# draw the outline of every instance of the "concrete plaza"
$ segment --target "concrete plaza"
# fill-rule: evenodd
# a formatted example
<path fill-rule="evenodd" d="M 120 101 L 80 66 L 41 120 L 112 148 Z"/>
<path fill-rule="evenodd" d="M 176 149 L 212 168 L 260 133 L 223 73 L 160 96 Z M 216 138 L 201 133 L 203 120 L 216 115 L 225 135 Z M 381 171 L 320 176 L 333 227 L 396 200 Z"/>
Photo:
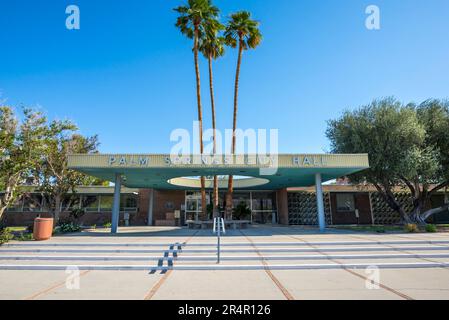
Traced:
<path fill-rule="evenodd" d="M 222 264 L 216 265 L 216 239 L 211 231 L 153 227 L 149 228 L 123 228 L 117 236 L 111 236 L 107 231 L 93 230 L 78 234 L 58 237 L 46 242 L 13 242 L 0 248 L 0 299 L 51 299 L 88 300 L 95 299 L 200 300 L 204 299 L 253 300 L 289 299 L 293 300 L 326 299 L 449 299 L 449 234 L 442 233 L 432 234 L 376 234 L 329 230 L 323 234 L 314 229 L 287 227 L 255 227 L 244 230 L 229 230 L 222 240 Z"/>

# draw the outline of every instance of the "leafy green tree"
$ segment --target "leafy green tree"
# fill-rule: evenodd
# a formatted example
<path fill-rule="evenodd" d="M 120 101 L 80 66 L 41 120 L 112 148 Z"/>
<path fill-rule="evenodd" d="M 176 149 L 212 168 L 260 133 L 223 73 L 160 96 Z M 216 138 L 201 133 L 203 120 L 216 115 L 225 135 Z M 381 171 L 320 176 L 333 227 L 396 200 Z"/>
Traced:
<path fill-rule="evenodd" d="M 76 133 L 78 129 L 74 124 L 69 121 L 54 121 L 49 123 L 46 129 L 45 142 L 45 148 L 41 160 L 33 171 L 33 175 L 38 186 L 37 191 L 40 192 L 43 198 L 43 206 L 52 213 L 56 223 L 59 221 L 61 210 L 68 210 L 73 206 L 75 201 L 79 201 L 78 197 L 76 197 L 77 187 L 82 186 L 104 184 L 99 180 L 75 171 L 68 168 L 68 156 L 71 154 L 93 154 L 98 152 L 98 136 L 85 137 Z"/>
<path fill-rule="evenodd" d="M 96 153 L 98 145 L 98 136 L 84 137 L 76 133 L 77 127 L 69 121 L 55 121 L 49 122 L 42 112 L 24 108 L 23 115 L 23 121 L 19 121 L 11 107 L 4 106 L 0 108 L 0 188 L 2 192 L 0 196 L 0 222 L 7 208 L 20 198 L 36 201 L 32 193 L 39 192 L 43 199 L 43 203 L 39 201 L 35 203 L 36 207 L 42 206 L 54 215 L 57 222 L 64 200 L 68 209 L 76 199 L 76 188 L 81 185 L 95 185 L 104 184 L 104 182 L 69 169 L 67 165 L 68 155 L 74 153 Z"/>
<path fill-rule="evenodd" d="M 257 48 L 262 40 L 262 35 L 259 29 L 259 23 L 251 18 L 251 13 L 247 11 L 241 11 L 231 15 L 230 21 L 228 23 L 224 35 L 226 44 L 233 48 L 238 48 L 238 57 L 235 81 L 234 92 L 233 128 L 233 134 L 231 155 L 234 155 L 236 151 L 236 133 L 237 125 L 238 103 L 239 83 L 241 66 L 243 51 Z M 226 197 L 226 213 L 229 219 L 232 208 L 233 180 L 233 176 L 229 176 L 228 191 Z"/>
<path fill-rule="evenodd" d="M 444 207 L 427 210 L 430 197 L 440 190 L 445 189 L 449 186 L 449 102 L 435 99 L 431 99 L 413 107 L 415 108 L 421 125 L 425 128 L 426 132 L 423 148 L 425 152 L 416 151 L 418 164 L 418 170 L 412 167 L 408 175 L 403 177 L 403 182 L 407 185 L 414 196 L 414 209 L 412 215 L 412 220 L 423 223 L 433 215 L 443 211 L 449 210 L 449 204 L 442 206 Z"/>
<path fill-rule="evenodd" d="M 447 101 L 433 100 L 428 100 L 419 105 L 412 104 L 404 105 L 391 97 L 374 101 L 370 104 L 353 111 L 346 111 L 340 119 L 328 121 L 327 137 L 331 140 L 332 151 L 336 153 L 368 153 L 370 161 L 370 168 L 360 173 L 350 176 L 351 180 L 357 183 L 369 183 L 375 186 L 378 191 L 384 198 L 391 208 L 399 213 L 405 223 L 417 223 L 422 224 L 434 214 L 448 210 L 448 203 L 442 207 L 429 210 L 430 197 L 438 191 L 449 186 L 449 105 Z M 404 208 L 395 198 L 394 189 L 398 185 L 409 189 L 413 200 L 413 212 L 406 212 Z"/>
<path fill-rule="evenodd" d="M 31 168 L 35 167 L 40 160 L 44 148 L 45 126 L 46 119 L 41 112 L 35 111 L 28 109 L 23 109 L 23 120 L 20 122 L 16 117 L 12 108 L 8 106 L 0 106 L 0 190 L 2 193 L 0 196 L 0 223 L 2 222 L 4 214 L 7 208 L 13 204 L 16 200 L 22 196 L 25 191 L 23 186 L 30 174 Z"/>
<path fill-rule="evenodd" d="M 209 20 L 215 19 L 218 17 L 219 11 L 217 7 L 213 6 L 210 0 L 188 0 L 188 4 L 185 6 L 180 6 L 174 9 L 180 15 L 177 19 L 176 26 L 184 35 L 190 39 L 193 39 L 194 44 L 193 49 L 196 80 L 197 108 L 198 106 L 199 135 L 200 151 L 202 156 L 204 151 L 203 136 L 203 121 L 201 95 L 201 87 L 199 63 L 199 59 L 198 55 L 199 51 L 199 38 L 205 33 L 204 28 L 204 23 Z M 201 179 L 202 211 L 203 218 L 207 218 L 206 192 L 205 187 L 205 179 L 204 175 Z"/>
<path fill-rule="evenodd" d="M 216 19 L 210 19 L 205 22 L 205 31 L 200 41 L 199 49 L 204 56 L 208 60 L 209 74 L 209 85 L 211 102 L 213 137 L 213 153 L 215 156 L 217 152 L 216 117 L 215 101 L 213 79 L 213 70 L 212 61 L 217 59 L 225 54 L 224 42 L 224 38 L 219 36 L 220 31 L 224 30 L 224 26 Z M 214 214 L 218 216 L 219 212 L 218 210 L 219 202 L 218 178 L 215 174 L 214 178 L 213 199 L 213 206 Z"/>

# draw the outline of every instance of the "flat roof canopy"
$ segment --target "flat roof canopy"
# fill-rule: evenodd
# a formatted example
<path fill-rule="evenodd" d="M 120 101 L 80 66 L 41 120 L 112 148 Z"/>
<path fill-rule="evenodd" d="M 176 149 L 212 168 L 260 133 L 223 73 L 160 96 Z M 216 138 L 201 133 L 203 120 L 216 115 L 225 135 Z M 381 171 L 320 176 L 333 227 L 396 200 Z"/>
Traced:
<path fill-rule="evenodd" d="M 210 177 L 216 175 L 221 176 L 219 188 L 227 188 L 227 176 L 231 175 L 236 176 L 235 188 L 241 190 L 274 190 L 292 187 L 307 187 L 315 185 L 315 177 L 317 173 L 321 174 L 323 182 L 333 180 L 369 168 L 368 154 L 355 154 L 351 155 L 335 154 L 285 154 L 274 156 L 239 155 L 233 156 L 186 156 L 176 157 L 164 155 L 100 154 L 93 155 L 70 155 L 68 162 L 69 168 L 108 181 L 115 181 L 116 174 L 121 174 L 123 178 L 123 185 L 130 188 L 179 189 L 195 189 L 200 187 L 198 176 Z M 207 179 L 207 188 L 213 188 L 213 179 Z"/>

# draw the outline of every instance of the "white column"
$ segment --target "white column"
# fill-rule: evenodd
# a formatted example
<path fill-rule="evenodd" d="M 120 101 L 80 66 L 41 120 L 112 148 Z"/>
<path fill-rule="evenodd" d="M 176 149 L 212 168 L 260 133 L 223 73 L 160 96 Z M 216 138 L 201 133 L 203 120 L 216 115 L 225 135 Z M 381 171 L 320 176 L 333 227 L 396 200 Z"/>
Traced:
<path fill-rule="evenodd" d="M 321 232 L 324 232 L 326 227 L 325 217 L 324 208 L 324 203 L 322 185 L 322 178 L 320 173 L 317 173 L 315 177 L 316 183 L 316 195 L 317 201 L 318 217 L 319 227 Z"/>
<path fill-rule="evenodd" d="M 150 226 L 154 225 L 153 224 L 153 215 L 154 193 L 154 189 L 152 189 L 150 190 L 149 199 L 148 216 L 148 221 L 147 225 Z"/>
<path fill-rule="evenodd" d="M 122 175 L 117 173 L 115 179 L 114 199 L 113 203 L 112 218 L 112 225 L 111 232 L 112 234 L 116 234 L 118 232 L 118 228 L 120 212 L 120 206 L 121 186 L 122 180 L 121 176 Z"/>

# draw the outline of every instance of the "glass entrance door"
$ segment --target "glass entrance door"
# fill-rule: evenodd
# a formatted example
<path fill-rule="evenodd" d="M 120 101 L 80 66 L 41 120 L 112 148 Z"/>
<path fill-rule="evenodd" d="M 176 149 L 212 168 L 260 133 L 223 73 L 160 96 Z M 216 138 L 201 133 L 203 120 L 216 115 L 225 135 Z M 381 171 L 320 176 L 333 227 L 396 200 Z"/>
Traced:
<path fill-rule="evenodd" d="M 200 216 L 200 214 L 202 211 L 202 204 L 201 193 L 199 192 L 192 192 L 188 191 L 187 193 L 186 191 L 185 204 L 185 221 L 198 221 Z M 206 192 L 206 203 L 210 203 L 210 194 Z"/>
<path fill-rule="evenodd" d="M 258 224 L 277 224 L 277 218 L 276 193 L 270 191 L 264 192 L 236 191 L 233 195 L 233 204 L 235 209 L 239 205 L 243 204 L 250 209 L 252 214 L 250 216 L 242 217 L 233 217 L 233 219 L 249 220 L 253 223 Z M 197 191 L 187 191 L 185 199 L 185 211 L 184 213 L 185 221 L 198 221 L 202 211 L 201 200 L 201 193 Z M 224 216 L 225 200 L 225 192 L 220 191 L 219 196 L 219 205 L 222 216 Z M 212 194 L 211 192 L 206 192 L 206 203 L 211 205 Z"/>
<path fill-rule="evenodd" d="M 251 192 L 251 204 L 252 218 L 252 222 L 256 224 L 276 224 L 277 222 L 276 194 L 273 192 Z"/>

